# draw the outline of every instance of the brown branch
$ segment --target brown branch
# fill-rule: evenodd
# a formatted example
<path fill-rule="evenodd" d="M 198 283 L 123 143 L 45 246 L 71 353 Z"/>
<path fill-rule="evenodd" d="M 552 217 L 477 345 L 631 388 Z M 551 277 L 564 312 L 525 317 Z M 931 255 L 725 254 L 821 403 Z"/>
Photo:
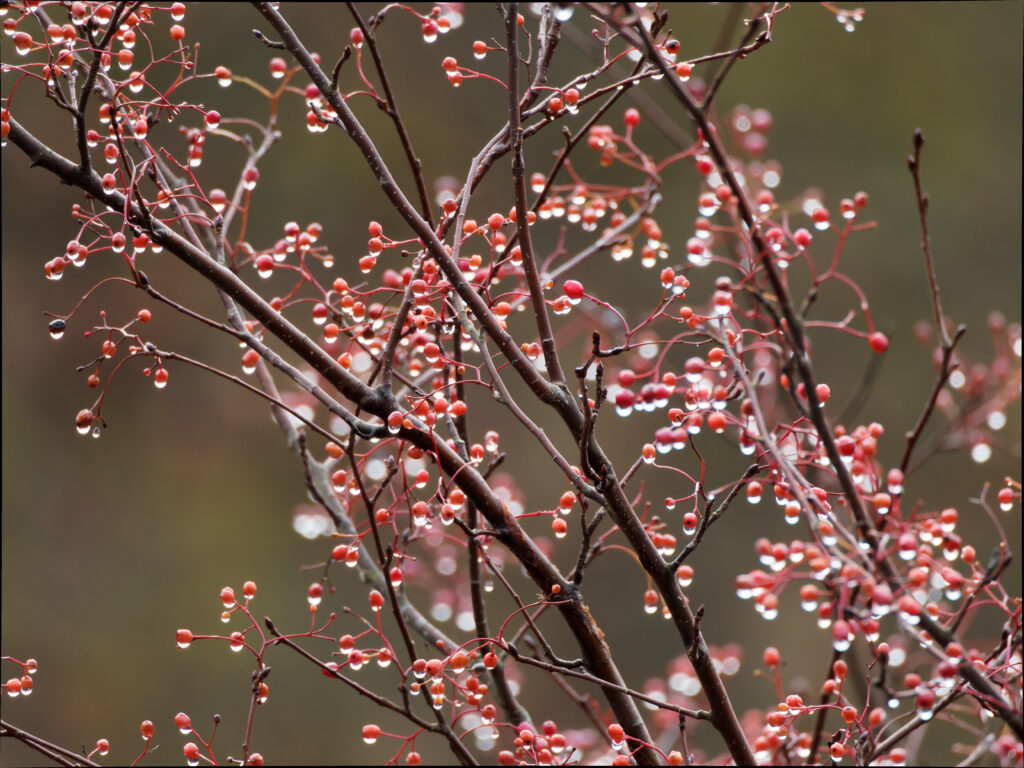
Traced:
<path fill-rule="evenodd" d="M 0 738 L 6 737 L 16 739 L 47 758 L 63 766 L 99 766 L 100 764 L 93 761 L 81 754 L 49 742 L 4 720 L 0 720 Z"/>
<path fill-rule="evenodd" d="M 932 256 L 927 216 L 929 196 L 923 191 L 920 178 L 920 158 L 925 139 L 920 129 L 914 129 L 914 153 L 908 157 L 908 166 L 913 178 L 916 198 L 922 232 L 922 248 L 931 295 L 936 327 L 943 349 L 948 351 L 954 343 L 949 336 L 941 304 L 939 287 L 934 262 Z"/>
<path fill-rule="evenodd" d="M 938 375 L 923 409 L 911 431 L 907 433 L 907 443 L 899 466 L 902 473 L 906 475 L 914 449 L 936 405 L 939 395 L 956 366 L 953 363 L 953 351 L 966 332 L 966 326 L 959 326 L 948 345 L 942 345 L 943 354 Z"/>
<path fill-rule="evenodd" d="M 467 551 L 469 586 L 476 633 L 481 638 L 490 636 L 480 566 L 481 553 L 486 554 L 479 544 L 475 535 L 470 532 L 467 536 Z M 498 664 L 489 671 L 496 690 L 496 695 L 507 720 L 515 724 L 530 721 L 529 713 L 524 709 L 516 696 L 508 679 L 503 660 L 499 660 Z M 463 414 L 455 419 L 455 430 L 457 437 L 457 447 L 462 460 L 468 462 L 469 457 L 465 447 L 468 441 L 467 414 Z M 466 519 L 471 532 L 479 526 L 479 513 L 472 500 L 467 500 Z M 456 397 L 465 402 L 465 384 L 461 378 L 456 381 Z M 457 366 L 462 363 L 462 344 L 454 344 L 454 353 Z M 455 338 L 460 338 L 461 327 L 458 323 L 454 331 Z M 495 466 L 497 458 L 491 464 L 491 469 Z"/>
<path fill-rule="evenodd" d="M 565 378 L 558 356 L 546 303 L 544 299 L 529 227 L 525 169 L 519 95 L 518 3 L 509 3 L 505 18 L 508 57 L 509 138 L 512 148 L 512 172 L 515 197 L 516 223 L 522 256 L 522 264 L 540 337 L 547 373 L 551 380 L 565 388 Z"/>
<path fill-rule="evenodd" d="M 669 568 L 675 570 L 685 561 L 701 542 L 708 528 L 721 517 L 734 501 L 740 490 L 746 487 L 746 482 L 764 467 L 755 463 L 749 467 L 714 511 L 706 510 L 702 518 L 699 526 L 692 539 L 670 563 Z"/>
<path fill-rule="evenodd" d="M 404 122 L 401 117 L 387 74 L 376 43 L 375 32 L 376 26 L 373 31 L 365 24 L 354 3 L 348 1 L 346 5 L 364 36 L 364 43 L 371 54 L 385 95 L 385 110 L 391 119 L 402 145 L 415 182 L 420 201 L 422 215 L 432 229 L 435 226 L 432 213 L 432 208 L 423 175 L 421 162 L 414 150 Z"/>

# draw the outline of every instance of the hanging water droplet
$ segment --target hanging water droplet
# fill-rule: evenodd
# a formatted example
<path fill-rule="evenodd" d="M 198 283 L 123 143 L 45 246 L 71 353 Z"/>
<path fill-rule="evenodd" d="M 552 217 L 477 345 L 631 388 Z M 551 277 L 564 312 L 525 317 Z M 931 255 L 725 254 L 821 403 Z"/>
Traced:
<path fill-rule="evenodd" d="M 62 319 L 56 319 L 50 322 L 49 327 L 50 335 L 55 341 L 63 337 L 66 327 L 66 322 Z"/>

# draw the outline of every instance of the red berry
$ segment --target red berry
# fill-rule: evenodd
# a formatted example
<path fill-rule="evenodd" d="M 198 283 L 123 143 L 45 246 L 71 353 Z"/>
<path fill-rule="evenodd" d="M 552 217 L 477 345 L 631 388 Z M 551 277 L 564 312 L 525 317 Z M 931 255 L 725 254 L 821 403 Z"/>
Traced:
<path fill-rule="evenodd" d="M 584 288 L 582 284 L 575 280 L 568 280 L 563 283 L 563 293 L 571 300 L 577 301 L 583 298 L 584 294 Z"/>
<path fill-rule="evenodd" d="M 873 351 L 879 354 L 886 352 L 889 346 L 888 338 L 882 333 L 876 331 L 869 336 L 869 343 Z"/>
<path fill-rule="evenodd" d="M 726 427 L 727 421 L 726 417 L 723 413 L 715 411 L 708 415 L 707 420 L 707 424 L 710 429 L 716 433 L 722 433 Z"/>
<path fill-rule="evenodd" d="M 1001 508 L 1005 511 L 1007 511 L 1012 508 L 1014 497 L 1014 492 L 1012 488 L 1004 487 L 997 493 L 997 498 Z"/>
<path fill-rule="evenodd" d="M 314 582 L 308 587 L 307 594 L 307 601 L 312 606 L 316 606 L 321 602 L 323 594 L 323 585 L 319 582 Z"/>
<path fill-rule="evenodd" d="M 283 58 L 275 57 L 269 62 L 269 68 L 272 76 L 276 78 L 282 78 L 287 70 L 287 63 Z"/>
<path fill-rule="evenodd" d="M 27 32 L 20 31 L 13 34 L 13 41 L 18 53 L 23 54 L 28 52 L 33 42 L 31 37 Z"/>

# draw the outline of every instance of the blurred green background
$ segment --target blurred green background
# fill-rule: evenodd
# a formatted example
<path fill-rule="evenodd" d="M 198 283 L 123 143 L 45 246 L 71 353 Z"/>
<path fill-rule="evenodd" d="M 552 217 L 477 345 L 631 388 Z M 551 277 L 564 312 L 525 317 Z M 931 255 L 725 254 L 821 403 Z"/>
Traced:
<path fill-rule="evenodd" d="M 141 747 L 137 723 L 148 718 L 157 724 L 157 763 L 178 762 L 182 742 L 170 719 L 181 709 L 207 734 L 214 712 L 225 718 L 215 743 L 218 756 L 238 755 L 248 703 L 250 660 L 211 642 L 178 652 L 173 630 L 220 633 L 218 589 L 252 579 L 261 586 L 253 610 L 294 631 L 306 624 L 305 588 L 311 577 L 298 566 L 322 561 L 331 544 L 304 540 L 291 531 L 291 510 L 306 497 L 301 471 L 262 404 L 226 382 L 174 365 L 167 389 L 159 392 L 130 365 L 115 379 L 103 411 L 110 426 L 99 441 L 76 436 L 73 416 L 94 399 L 75 367 L 94 358 L 98 343 L 81 335 L 104 307 L 116 323 L 143 306 L 134 292 L 111 284 L 96 291 L 60 343 L 49 340 L 43 311 L 65 313 L 106 270 L 102 254 L 55 284 L 44 279 L 42 264 L 60 253 L 77 228 L 67 215 L 78 196 L 29 164 L 11 144 L 3 159 L 3 654 L 40 661 L 35 694 L 3 703 L 4 718 L 68 747 L 110 738 L 113 762 L 131 761 Z M 857 32 L 849 34 L 819 5 L 799 5 L 778 17 L 773 42 L 734 68 L 716 100 L 723 112 L 738 103 L 767 108 L 775 116 L 767 153 L 784 167 L 779 199 L 798 198 L 808 186 L 822 189 L 828 205 L 866 189 L 877 228 L 852 238 L 842 264 L 868 295 L 875 323 L 891 338 L 891 349 L 858 422 L 881 421 L 888 429 L 879 451 L 886 466 L 894 465 L 934 378 L 928 349 L 914 342 L 913 324 L 930 316 L 914 197 L 905 161 L 916 126 L 927 135 L 922 177 L 931 198 L 932 241 L 947 315 L 970 328 L 961 348 L 967 362 L 990 360 L 992 343 L 984 324 L 991 309 L 1020 321 L 1022 7 L 1015 3 L 869 4 Z M 260 247 L 274 243 L 287 220 L 325 224 L 323 241 L 338 258 L 337 271 L 356 281 L 369 219 L 381 220 L 390 235 L 406 236 L 360 157 L 338 131 L 311 138 L 304 128 L 305 105 L 292 96 L 281 102 L 281 142 L 262 163 L 248 238 Z M 472 79 L 456 90 L 447 85 L 439 61 L 448 54 L 472 67 L 471 42 L 504 35 L 493 5 L 469 7 L 465 25 L 427 46 L 413 18 L 395 13 L 380 36 L 398 100 L 430 182 L 445 175 L 464 178 L 470 155 L 504 123 L 504 93 L 492 83 Z M 786 593 L 780 622 L 765 623 L 732 592 L 734 574 L 758 567 L 752 546 L 754 534 L 785 541 L 794 535 L 767 499 L 762 507 L 737 506 L 713 531 L 693 562 L 699 576 L 687 594 L 707 607 L 704 629 L 711 645 L 741 641 L 748 659 L 729 685 L 740 712 L 774 703 L 772 685 L 751 675 L 766 644 L 783 648 L 788 688 L 816 688 L 829 654 L 794 594 Z M 285 651 L 271 655 L 270 701 L 258 711 L 253 746 L 271 762 L 378 763 L 393 755 L 390 742 L 364 747 L 358 734 L 368 706 Z M 612 553 L 589 571 L 586 596 L 630 684 L 665 676 L 667 661 L 682 651 L 668 623 L 642 613 L 643 573 L 625 558 Z M 1014 403 L 988 463 L 976 466 L 963 455 L 937 457 L 909 479 L 907 492 L 929 509 L 958 507 L 964 535 L 985 554 L 997 539 L 981 510 L 967 500 L 1009 475 L 1020 478 L 1020 408 Z M 251 28 L 269 29 L 257 12 L 241 4 L 189 4 L 187 41 L 201 40 L 200 71 L 222 64 L 266 84 L 270 52 L 252 37 Z M 236 372 L 238 346 L 152 304 L 155 316 L 146 331 L 158 344 Z M 550 508 L 563 488 L 554 467 L 499 414 L 509 473 L 528 479 L 527 509 Z M 283 8 L 307 46 L 332 63 L 347 40 L 352 20 L 341 5 L 295 3 Z M 870 356 L 864 343 L 817 333 L 816 363 L 837 404 L 849 402 Z M 658 218 L 677 264 L 692 229 L 697 181 L 687 162 L 669 172 Z M 575 274 L 603 299 L 628 289 L 639 307 L 656 299 L 654 278 L 633 261 L 614 265 L 605 254 Z M 723 5 L 671 7 L 671 25 L 687 58 L 709 53 L 732 9 Z M 146 257 L 161 290 L 217 317 L 218 297 L 189 271 L 163 257 Z M 65 118 L 23 83 L 15 116 L 64 153 L 72 152 Z M 539 721 L 552 716 L 564 728 L 584 725 L 580 714 L 539 676 L 528 680 L 524 701 Z M 239 85 L 223 91 L 206 83 L 180 94 L 229 115 L 263 116 L 266 107 Z M 662 421 L 664 413 L 623 422 L 607 414 L 601 438 L 624 462 Z M 561 84 L 591 61 L 585 15 L 578 11 L 553 67 L 552 82 Z M 228 186 L 242 157 L 237 148 L 210 138 L 201 175 L 207 187 Z M 403 181 L 402 156 L 381 113 L 364 98 L 352 102 Z M 747 461 L 704 437 L 710 486 L 737 477 Z M 504 160 L 478 194 L 474 216 L 509 208 Z M 346 572 L 324 607 L 364 609 L 365 590 Z M 528 170 L 548 170 L 557 128 L 527 147 Z M 662 84 L 644 87 L 668 119 L 693 132 Z M 5 739 L 0 746 L 0 765 L 37 763 L 36 755 Z M 672 147 L 646 120 L 635 135 L 656 156 Z M 838 290 L 822 296 L 821 316 L 842 316 L 853 301 Z M 663 475 L 643 475 L 653 502 L 674 491 Z M 393 672 L 366 667 L 364 683 L 392 691 Z M 424 738 L 416 746 L 428 761 L 451 759 L 440 743 Z M 1020 506 L 1000 517 L 1012 544 L 1020 540 Z M 567 336 L 566 365 L 585 352 L 585 332 Z M 535 234 L 542 253 L 554 246 L 558 228 L 547 224 Z M 601 179 L 595 156 L 580 149 L 579 170 Z M 690 746 L 718 751 L 718 741 L 704 728 Z M 694 297 L 706 294 L 713 272 L 694 277 Z M 157 52 L 170 50 L 164 25 L 153 34 Z M 494 53 L 480 68 L 501 76 L 503 64 Z M 575 555 L 566 542 L 555 557 L 567 569 Z M 1015 565 L 1006 583 L 1020 595 L 1020 567 Z M 550 532 L 542 517 L 530 530 L 541 538 Z M 617 125 L 629 96 L 607 116 Z M 932 727 L 936 748 L 953 738 Z M 8 38 L 3 39 L 4 62 L 16 56 Z M 477 440 L 493 425 L 476 419 Z M 351 61 L 341 81 L 355 88 Z M 380 723 L 405 733 L 405 726 L 380 716 Z M 677 461 L 692 471 L 692 451 Z M 379 6 L 358 4 L 365 17 Z M 551 637 L 565 639 L 556 620 Z"/>

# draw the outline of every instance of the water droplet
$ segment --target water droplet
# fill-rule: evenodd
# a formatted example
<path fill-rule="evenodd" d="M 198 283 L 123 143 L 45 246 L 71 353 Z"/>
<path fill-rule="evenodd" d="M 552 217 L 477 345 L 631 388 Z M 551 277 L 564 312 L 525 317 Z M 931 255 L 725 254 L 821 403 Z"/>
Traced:
<path fill-rule="evenodd" d="M 55 340 L 61 339 L 65 332 L 66 326 L 66 322 L 62 319 L 56 319 L 50 322 L 49 327 L 50 336 Z"/>

